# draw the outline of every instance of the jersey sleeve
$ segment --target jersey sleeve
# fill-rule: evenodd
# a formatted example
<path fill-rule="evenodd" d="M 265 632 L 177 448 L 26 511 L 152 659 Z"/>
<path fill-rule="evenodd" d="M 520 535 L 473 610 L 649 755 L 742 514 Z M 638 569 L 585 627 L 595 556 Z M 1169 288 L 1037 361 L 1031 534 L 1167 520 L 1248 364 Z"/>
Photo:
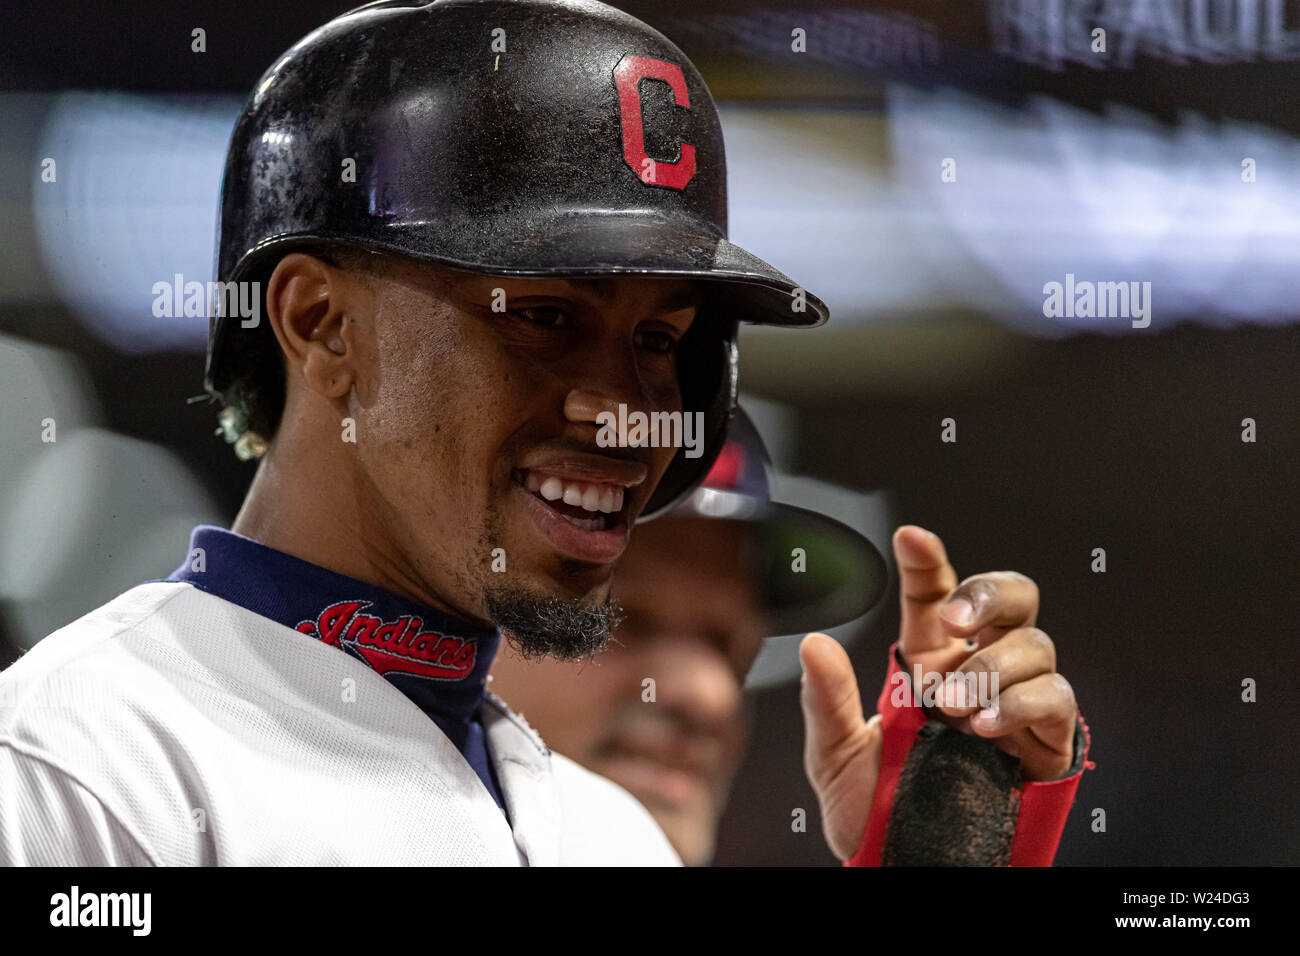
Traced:
<path fill-rule="evenodd" d="M 890 648 L 890 665 L 878 703 L 883 735 L 880 771 L 867 825 L 859 848 L 845 866 L 1050 866 L 1083 772 L 1096 766 L 1087 759 L 1091 734 L 1081 715 L 1076 715 L 1073 764 L 1063 777 L 1048 781 L 1024 781 L 1018 760 L 979 738 L 959 731 L 929 717 L 916 696 L 896 643 Z"/>
<path fill-rule="evenodd" d="M 121 819 L 75 778 L 36 752 L 10 741 L 0 740 L 0 866 L 147 866 L 159 864 Z"/>

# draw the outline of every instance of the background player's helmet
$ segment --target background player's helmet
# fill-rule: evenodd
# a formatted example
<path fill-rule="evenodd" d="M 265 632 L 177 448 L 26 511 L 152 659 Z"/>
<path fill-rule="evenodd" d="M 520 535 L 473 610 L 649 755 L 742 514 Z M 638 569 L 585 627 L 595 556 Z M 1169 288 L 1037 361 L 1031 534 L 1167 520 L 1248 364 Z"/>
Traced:
<path fill-rule="evenodd" d="M 728 241 L 724 145 L 714 103 L 698 71 L 669 40 L 628 14 L 588 0 L 437 0 L 431 3 L 376 2 L 334 19 L 293 46 L 262 76 L 236 123 L 225 167 L 218 229 L 217 280 L 263 283 L 285 252 L 345 244 L 480 273 L 520 276 L 603 276 L 629 274 L 703 279 L 705 306 L 678 350 L 684 407 L 705 414 L 704 454 L 691 459 L 680 450 L 647 506 L 645 518 L 661 512 L 702 481 L 721 448 L 737 395 L 737 322 L 813 327 L 827 320 L 827 307 L 781 272 Z M 213 309 L 205 381 L 208 392 L 220 398 L 249 357 L 279 348 L 265 321 L 249 329 Z"/>
<path fill-rule="evenodd" d="M 772 499 L 769 475 L 773 464 L 753 421 L 738 407 L 721 451 L 703 482 L 664 516 L 685 519 L 727 520 L 738 523 L 752 539 L 756 561 L 757 590 L 768 636 L 788 635 L 835 627 L 863 616 L 877 604 L 889 580 L 886 561 L 870 540 L 853 528 L 825 514 Z M 792 571 L 791 559 L 795 549 L 802 549 L 805 564 L 799 572 Z M 798 672 L 797 660 L 791 676 Z"/>

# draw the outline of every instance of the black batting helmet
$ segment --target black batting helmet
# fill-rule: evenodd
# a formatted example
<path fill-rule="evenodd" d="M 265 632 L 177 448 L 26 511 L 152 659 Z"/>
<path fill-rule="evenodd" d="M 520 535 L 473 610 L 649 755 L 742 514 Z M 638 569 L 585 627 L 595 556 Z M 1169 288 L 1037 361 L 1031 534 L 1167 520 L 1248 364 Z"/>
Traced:
<path fill-rule="evenodd" d="M 736 323 L 815 327 L 827 319 L 826 305 L 771 266 L 727 240 L 725 153 L 715 105 L 698 71 L 672 42 L 628 14 L 591 0 L 437 0 L 425 4 L 386 0 L 359 8 L 326 24 L 289 49 L 261 78 L 237 121 L 226 161 L 218 228 L 217 281 L 264 282 L 287 251 L 344 244 L 479 273 L 519 276 L 668 276 L 704 279 L 705 304 L 678 352 L 685 410 L 705 413 L 704 454 L 692 459 L 680 450 L 645 510 L 649 518 L 683 497 L 704 478 L 721 447 L 737 395 Z M 214 307 L 204 385 L 217 397 L 241 374 L 233 337 L 254 336 L 255 349 L 278 349 L 264 322 L 250 329 Z"/>

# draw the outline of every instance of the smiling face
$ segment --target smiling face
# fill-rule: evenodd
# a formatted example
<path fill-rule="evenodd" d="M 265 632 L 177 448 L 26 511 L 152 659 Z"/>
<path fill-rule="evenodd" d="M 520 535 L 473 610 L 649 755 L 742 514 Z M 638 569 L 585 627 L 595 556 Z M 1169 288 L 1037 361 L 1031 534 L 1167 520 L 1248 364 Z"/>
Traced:
<path fill-rule="evenodd" d="M 613 564 L 627 545 L 629 533 L 676 452 L 671 448 L 597 446 L 597 416 L 626 404 L 629 411 L 681 411 L 675 347 L 694 320 L 697 290 L 690 281 L 633 277 L 605 279 L 521 279 L 467 274 L 391 258 L 364 278 L 298 253 L 283 259 L 267 290 L 274 327 L 288 358 L 286 411 L 272 452 L 315 459 L 311 494 L 322 497 L 319 519 L 351 525 L 374 581 L 470 620 L 508 625 L 527 651 L 583 655 L 603 641 L 611 617 L 607 603 Z M 353 419 L 356 444 L 338 442 L 339 421 Z"/>

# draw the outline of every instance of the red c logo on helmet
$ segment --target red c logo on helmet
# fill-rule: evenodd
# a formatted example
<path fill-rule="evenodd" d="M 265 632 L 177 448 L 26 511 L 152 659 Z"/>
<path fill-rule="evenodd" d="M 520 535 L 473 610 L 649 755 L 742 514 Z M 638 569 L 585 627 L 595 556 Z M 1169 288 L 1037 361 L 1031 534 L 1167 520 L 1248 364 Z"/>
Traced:
<path fill-rule="evenodd" d="M 629 54 L 624 56 L 614 70 L 614 78 L 619 97 L 625 161 L 645 184 L 683 189 L 695 175 L 696 167 L 694 146 L 684 142 L 680 144 L 680 157 L 677 162 L 669 163 L 651 159 L 645 152 L 642 114 L 639 87 L 641 79 L 659 80 L 669 85 L 679 106 L 690 108 L 689 96 L 681 67 L 670 62 Z"/>

